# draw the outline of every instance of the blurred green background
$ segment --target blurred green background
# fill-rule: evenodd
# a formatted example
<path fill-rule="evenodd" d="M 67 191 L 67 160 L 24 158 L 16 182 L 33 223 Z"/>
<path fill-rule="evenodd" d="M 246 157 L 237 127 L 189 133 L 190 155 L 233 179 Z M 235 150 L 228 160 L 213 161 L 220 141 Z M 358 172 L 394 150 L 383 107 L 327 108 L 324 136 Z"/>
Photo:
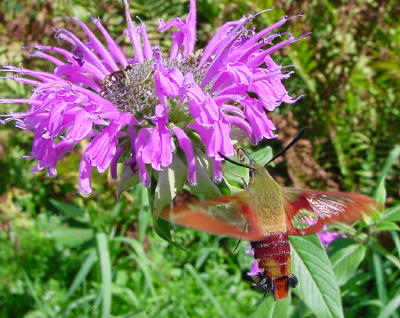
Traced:
<path fill-rule="evenodd" d="M 118 202 L 115 198 L 115 184 L 108 175 L 94 175 L 94 194 L 86 198 L 76 191 L 80 149 L 60 162 L 58 178 L 49 179 L 42 173 L 32 175 L 33 162 L 19 157 L 29 154 L 32 136 L 15 128 L 10 124 L 0 126 L 0 317 L 132 317 L 177 317 L 286 317 L 287 313 L 272 312 L 272 301 L 253 291 L 242 277 L 248 270 L 252 256 L 244 254 L 247 242 L 242 242 L 238 251 L 234 254 L 235 240 L 182 229 L 176 232 L 174 238 L 189 253 L 168 244 L 154 233 L 146 191 L 139 186 L 124 193 Z M 391 216 L 388 221 L 398 221 L 400 208 L 399 192 L 400 170 L 397 145 L 400 131 L 400 8 L 397 1 L 360 0 L 356 1 L 314 1 L 198 0 L 198 47 L 203 47 L 218 27 L 227 21 L 268 8 L 275 9 L 257 17 L 253 23 L 259 29 L 272 23 L 284 15 L 305 14 L 287 23 L 281 32 L 288 31 L 296 35 L 312 32 L 311 36 L 279 51 L 274 57 L 279 64 L 296 66 L 295 74 L 285 84 L 292 96 L 305 95 L 294 105 L 284 105 L 272 116 L 278 128 L 279 140 L 262 143 L 279 150 L 301 127 L 308 126 L 305 138 L 276 165 L 275 176 L 280 183 L 298 187 L 354 191 L 385 199 Z M 128 40 L 120 35 L 125 26 L 122 1 L 88 0 L 23 1 L 3 0 L 0 4 L 0 61 L 33 69 L 50 70 L 48 63 L 31 57 L 21 48 L 39 43 L 56 45 L 53 28 L 66 27 L 82 36 L 82 31 L 68 20 L 66 16 L 77 16 L 87 23 L 92 16 L 100 17 L 112 35 L 125 45 Z M 372 231 L 364 225 L 358 228 L 364 235 L 373 237 L 373 242 L 362 241 L 368 248 L 351 274 L 340 286 L 345 317 L 399 317 L 395 310 L 400 303 L 400 243 L 396 225 L 392 223 L 379 229 L 388 231 Z M 188 13 L 188 2 L 181 0 L 130 1 L 131 13 L 146 21 L 151 40 L 168 48 L 168 39 L 157 32 L 157 17 L 168 19 Z M 0 78 L 0 97 L 5 98 L 29 96 L 29 89 Z M 287 314 L 291 317 L 316 317 L 314 313 L 294 294 Z M 0 114 L 23 110 L 22 106 L 0 104 Z M 327 251 L 332 260 L 335 247 Z M 112 315 L 103 316 L 110 310 Z"/>

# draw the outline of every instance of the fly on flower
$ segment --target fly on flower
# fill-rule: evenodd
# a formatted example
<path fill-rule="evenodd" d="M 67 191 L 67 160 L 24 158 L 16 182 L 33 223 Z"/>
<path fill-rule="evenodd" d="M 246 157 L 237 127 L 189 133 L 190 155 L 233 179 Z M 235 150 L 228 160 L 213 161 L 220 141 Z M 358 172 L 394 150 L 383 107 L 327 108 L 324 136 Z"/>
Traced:
<path fill-rule="evenodd" d="M 88 194 L 92 192 L 91 180 L 93 168 L 102 173 L 109 169 L 113 178 L 117 178 L 117 164 L 121 163 L 134 174 L 138 174 L 142 183 L 148 187 L 152 178 L 172 164 L 176 154 L 186 163 L 188 184 L 193 185 L 197 182 L 199 168 L 195 158 L 202 155 L 211 161 L 213 180 L 219 182 L 222 178 L 221 162 L 224 156 L 230 157 L 234 155 L 234 131 L 241 130 L 254 144 L 265 138 L 274 138 L 275 126 L 267 115 L 282 103 L 293 103 L 297 100 L 290 97 L 282 82 L 290 76 L 291 72 L 275 63 L 271 55 L 281 48 L 301 39 L 284 33 L 275 32 L 291 18 L 285 17 L 257 33 L 249 26 L 255 15 L 226 23 L 218 30 L 205 47 L 196 49 L 196 0 L 190 0 L 190 9 L 186 19 L 174 18 L 166 23 L 160 19 L 159 32 L 171 32 L 172 42 L 169 54 L 165 54 L 157 44 L 149 41 L 145 23 L 131 21 L 127 0 L 124 0 L 128 36 L 134 52 L 133 56 L 127 56 L 121 47 L 108 32 L 98 18 L 92 18 L 92 22 L 101 36 L 97 36 L 92 29 L 76 17 L 71 18 L 85 33 L 84 39 L 65 29 L 56 30 L 56 37 L 60 40 L 61 46 L 34 45 L 32 55 L 48 61 L 53 65 L 53 72 L 48 72 L 4 65 L 0 71 L 10 79 L 32 87 L 32 95 L 28 98 L 1 99 L 0 103 L 23 103 L 29 105 L 27 112 L 4 115 L 2 122 L 15 121 L 18 128 L 33 132 L 32 152 L 30 157 L 38 162 L 33 171 L 46 170 L 50 176 L 56 175 L 58 162 L 82 141 L 87 141 L 79 166 L 79 185 L 81 192 Z M 282 42 L 276 41 L 283 36 Z"/>
<path fill-rule="evenodd" d="M 218 235 L 226 235 L 250 241 L 256 262 L 251 267 L 250 275 L 258 274 L 259 278 L 254 289 L 266 293 L 272 293 L 277 301 L 288 296 L 289 287 L 296 287 L 298 280 L 291 272 L 291 261 L 289 235 L 306 235 L 321 231 L 325 225 L 334 222 L 353 222 L 359 219 L 364 215 L 370 215 L 379 210 L 379 204 L 370 198 L 354 193 L 307 190 L 291 188 L 282 188 L 272 177 L 267 170 L 267 165 L 292 146 L 301 135 L 302 130 L 297 137 L 282 151 L 275 156 L 264 166 L 260 165 L 250 158 L 248 163 L 232 161 L 229 157 L 225 159 L 235 164 L 246 167 L 249 171 L 250 177 L 248 189 L 233 195 L 201 200 L 186 192 L 177 196 L 173 204 L 162 211 L 161 217 L 171 222 L 194 229 Z"/>

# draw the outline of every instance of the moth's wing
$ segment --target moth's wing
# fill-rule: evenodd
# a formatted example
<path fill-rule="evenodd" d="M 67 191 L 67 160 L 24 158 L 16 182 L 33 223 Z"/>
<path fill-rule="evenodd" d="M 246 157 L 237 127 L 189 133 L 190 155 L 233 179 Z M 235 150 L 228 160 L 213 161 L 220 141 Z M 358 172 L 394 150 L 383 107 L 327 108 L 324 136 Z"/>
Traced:
<path fill-rule="evenodd" d="M 244 191 L 233 195 L 220 197 L 209 199 L 198 199 L 186 191 L 176 197 L 173 204 L 164 208 L 160 215 L 163 219 L 182 226 L 217 235 L 226 235 L 248 240 L 257 240 L 266 237 L 259 230 L 259 223 L 255 212 L 250 208 L 248 191 Z"/>
<path fill-rule="evenodd" d="M 342 192 L 325 191 L 307 190 L 291 188 L 284 188 L 284 194 L 286 198 L 286 221 L 289 235 L 302 235 L 314 233 L 321 230 L 325 224 L 329 224 L 335 222 L 343 222 L 350 223 L 362 218 L 362 215 L 369 215 L 373 214 L 381 209 L 380 205 L 372 199 L 358 194 Z"/>

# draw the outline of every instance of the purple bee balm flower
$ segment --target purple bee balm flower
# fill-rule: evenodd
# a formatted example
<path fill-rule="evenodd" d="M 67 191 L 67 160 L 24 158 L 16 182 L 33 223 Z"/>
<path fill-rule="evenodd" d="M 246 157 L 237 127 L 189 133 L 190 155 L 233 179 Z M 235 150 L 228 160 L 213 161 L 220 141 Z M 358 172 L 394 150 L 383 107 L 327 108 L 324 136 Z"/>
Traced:
<path fill-rule="evenodd" d="M 56 37 L 66 43 L 65 47 L 36 45 L 32 54 L 53 64 L 53 71 L 49 73 L 5 65 L 0 71 L 7 72 L 7 78 L 34 87 L 29 99 L 1 99 L 0 103 L 26 103 L 30 108 L 24 113 L 15 113 L 3 116 L 3 123 L 13 120 L 19 128 L 32 131 L 34 135 L 31 158 L 38 162 L 33 171 L 46 169 L 49 175 L 55 175 L 58 161 L 83 140 L 87 140 L 79 170 L 79 183 L 81 191 L 87 194 L 91 192 L 91 177 L 94 167 L 100 174 L 110 168 L 112 177 L 117 177 L 117 164 L 121 162 L 138 174 L 145 185 L 149 185 L 151 171 L 158 172 L 171 165 L 174 153 L 181 148 L 187 167 L 187 178 L 190 184 L 196 184 L 196 156 L 202 153 L 209 157 L 213 167 L 214 181 L 220 181 L 222 177 L 221 163 L 223 159 L 219 154 L 233 156 L 233 128 L 242 130 L 252 142 L 256 143 L 264 138 L 273 138 L 275 127 L 265 112 L 272 111 L 283 102 L 293 103 L 297 100 L 290 97 L 281 82 L 292 74 L 272 60 L 271 56 L 275 51 L 300 39 L 289 35 L 286 39 L 274 45 L 273 40 L 286 35 L 272 33 L 290 19 L 286 17 L 257 33 L 247 26 L 256 15 L 249 16 L 224 24 L 216 33 L 204 49 L 195 51 L 196 33 L 196 0 L 190 0 L 190 10 L 186 19 L 175 18 L 166 23 L 160 19 L 160 32 L 172 32 L 172 43 L 169 55 L 164 55 L 157 44 L 149 42 L 144 22 L 136 24 L 130 18 L 127 0 L 124 0 L 128 35 L 134 52 L 133 56 L 128 57 L 103 26 L 99 19 L 92 18 L 92 22 L 101 36 L 97 36 L 89 27 L 77 18 L 71 18 L 86 33 L 86 39 L 81 39 L 66 29 L 56 30 Z"/>
<path fill-rule="evenodd" d="M 261 269 L 259 268 L 258 261 L 253 259 L 253 260 L 251 263 L 250 271 L 248 272 L 247 273 L 248 276 L 256 276 L 260 274 L 261 273 Z M 255 255 L 254 254 L 254 252 L 250 245 L 249 245 L 247 249 L 245 250 L 245 254 Z"/>
<path fill-rule="evenodd" d="M 247 272 L 247 275 L 250 276 L 256 276 L 260 274 L 261 272 L 260 268 L 259 267 L 258 262 L 255 260 L 253 260 L 251 264 L 251 268 L 249 272 Z"/>
<path fill-rule="evenodd" d="M 324 228 L 320 233 L 319 231 L 318 236 L 321 242 L 325 248 L 336 239 L 338 238 L 342 238 L 346 237 L 346 235 L 336 232 L 328 232 L 326 226 L 324 226 Z"/>

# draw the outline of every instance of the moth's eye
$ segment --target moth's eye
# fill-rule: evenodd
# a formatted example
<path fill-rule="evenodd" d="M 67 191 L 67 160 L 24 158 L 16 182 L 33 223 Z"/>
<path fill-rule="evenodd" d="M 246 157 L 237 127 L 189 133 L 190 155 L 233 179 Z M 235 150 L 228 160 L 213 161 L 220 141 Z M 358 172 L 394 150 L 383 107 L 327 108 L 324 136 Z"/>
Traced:
<path fill-rule="evenodd" d="M 240 147 L 237 151 L 237 157 L 241 163 L 244 163 L 246 158 L 246 155 L 243 149 L 241 148 Z"/>
<path fill-rule="evenodd" d="M 252 178 L 253 178 L 255 174 L 255 170 L 253 169 L 249 169 L 249 177 Z"/>

